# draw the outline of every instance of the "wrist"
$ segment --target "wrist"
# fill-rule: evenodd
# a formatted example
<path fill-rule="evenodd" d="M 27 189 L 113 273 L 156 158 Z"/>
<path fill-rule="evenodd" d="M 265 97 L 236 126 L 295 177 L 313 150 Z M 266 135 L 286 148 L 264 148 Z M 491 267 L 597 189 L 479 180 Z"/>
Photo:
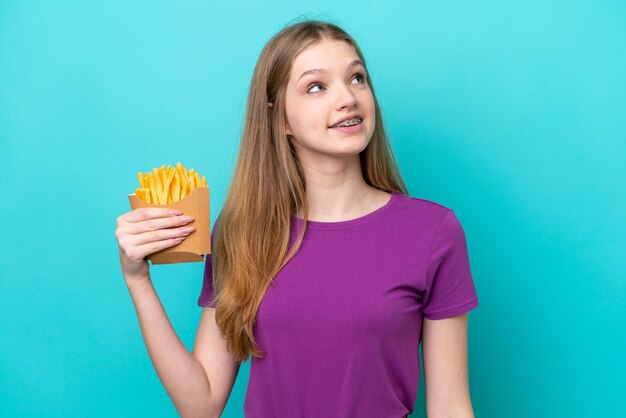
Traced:
<path fill-rule="evenodd" d="M 146 275 L 138 277 L 124 277 L 127 287 L 131 290 L 137 288 L 144 288 L 148 286 L 148 287 L 152 285 L 151 278 L 149 274 Z"/>

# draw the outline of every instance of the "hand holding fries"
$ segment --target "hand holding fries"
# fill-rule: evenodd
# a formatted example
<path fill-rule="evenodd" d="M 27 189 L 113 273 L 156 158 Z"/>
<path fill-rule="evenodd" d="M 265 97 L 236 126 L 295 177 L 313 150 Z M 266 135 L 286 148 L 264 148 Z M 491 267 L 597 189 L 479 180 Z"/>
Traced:
<path fill-rule="evenodd" d="M 119 256 L 123 274 L 127 283 L 149 279 L 149 266 L 145 258 L 149 255 L 161 250 L 177 245 L 187 237 L 195 228 L 185 226 L 195 218 L 182 215 L 181 211 L 174 211 L 164 208 L 147 207 L 135 209 L 120 216 L 117 220 L 116 236 L 119 247 Z"/>
<path fill-rule="evenodd" d="M 163 210 L 177 210 L 196 219 L 189 226 L 195 227 L 195 231 L 191 233 L 187 238 L 176 243 L 162 247 L 152 246 L 153 251 L 146 253 L 142 251 L 143 257 L 147 257 L 151 264 L 165 264 L 189 262 L 204 262 L 204 255 L 211 253 L 210 230 L 210 203 L 209 188 L 206 184 L 206 179 L 198 174 L 193 168 L 189 170 L 179 162 L 173 167 L 164 165 L 147 173 L 136 173 L 141 187 L 136 189 L 134 194 L 128 196 L 131 209 L 152 208 Z M 153 237 L 150 242 L 158 241 L 157 237 Z"/>

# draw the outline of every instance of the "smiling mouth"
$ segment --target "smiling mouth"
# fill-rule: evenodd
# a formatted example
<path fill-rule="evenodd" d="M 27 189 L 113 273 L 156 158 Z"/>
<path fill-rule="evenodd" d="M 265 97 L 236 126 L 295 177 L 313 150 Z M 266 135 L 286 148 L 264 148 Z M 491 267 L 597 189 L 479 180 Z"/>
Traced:
<path fill-rule="evenodd" d="M 351 120 L 353 121 L 357 120 L 356 121 L 358 122 L 347 125 L 337 124 L 329 127 L 332 128 L 348 128 L 358 126 L 362 124 L 363 120 L 362 118 L 358 117 L 353 119 Z"/>

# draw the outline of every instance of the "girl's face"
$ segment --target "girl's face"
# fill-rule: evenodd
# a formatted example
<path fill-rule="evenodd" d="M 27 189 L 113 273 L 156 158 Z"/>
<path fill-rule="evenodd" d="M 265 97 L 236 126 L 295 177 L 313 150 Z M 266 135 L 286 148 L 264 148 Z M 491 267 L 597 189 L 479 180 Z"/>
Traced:
<path fill-rule="evenodd" d="M 368 83 L 365 68 L 354 61 L 360 61 L 354 49 L 345 41 L 323 40 L 306 48 L 295 58 L 286 90 L 286 131 L 300 159 L 313 154 L 320 154 L 338 156 L 348 156 L 357 154 L 367 147 L 375 127 L 375 108 L 374 99 Z M 362 117 L 362 122 L 355 132 L 344 132 L 331 126 L 348 116 L 357 113 Z"/>

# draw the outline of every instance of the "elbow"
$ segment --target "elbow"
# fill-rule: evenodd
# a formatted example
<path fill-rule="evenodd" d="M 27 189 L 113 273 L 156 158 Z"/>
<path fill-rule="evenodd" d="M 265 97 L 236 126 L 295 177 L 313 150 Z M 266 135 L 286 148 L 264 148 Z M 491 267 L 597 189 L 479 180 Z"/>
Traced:
<path fill-rule="evenodd" d="M 221 412 L 211 411 L 204 409 L 200 410 L 196 409 L 193 411 L 183 411 L 178 408 L 176 408 L 179 415 L 183 418 L 221 418 Z"/>
<path fill-rule="evenodd" d="M 179 416 L 183 418 L 220 418 L 221 414 L 221 410 L 218 410 L 215 405 L 211 401 L 210 396 L 205 394 L 201 394 L 186 399 L 184 403 L 178 402 L 174 402 L 174 406 L 177 411 Z"/>

